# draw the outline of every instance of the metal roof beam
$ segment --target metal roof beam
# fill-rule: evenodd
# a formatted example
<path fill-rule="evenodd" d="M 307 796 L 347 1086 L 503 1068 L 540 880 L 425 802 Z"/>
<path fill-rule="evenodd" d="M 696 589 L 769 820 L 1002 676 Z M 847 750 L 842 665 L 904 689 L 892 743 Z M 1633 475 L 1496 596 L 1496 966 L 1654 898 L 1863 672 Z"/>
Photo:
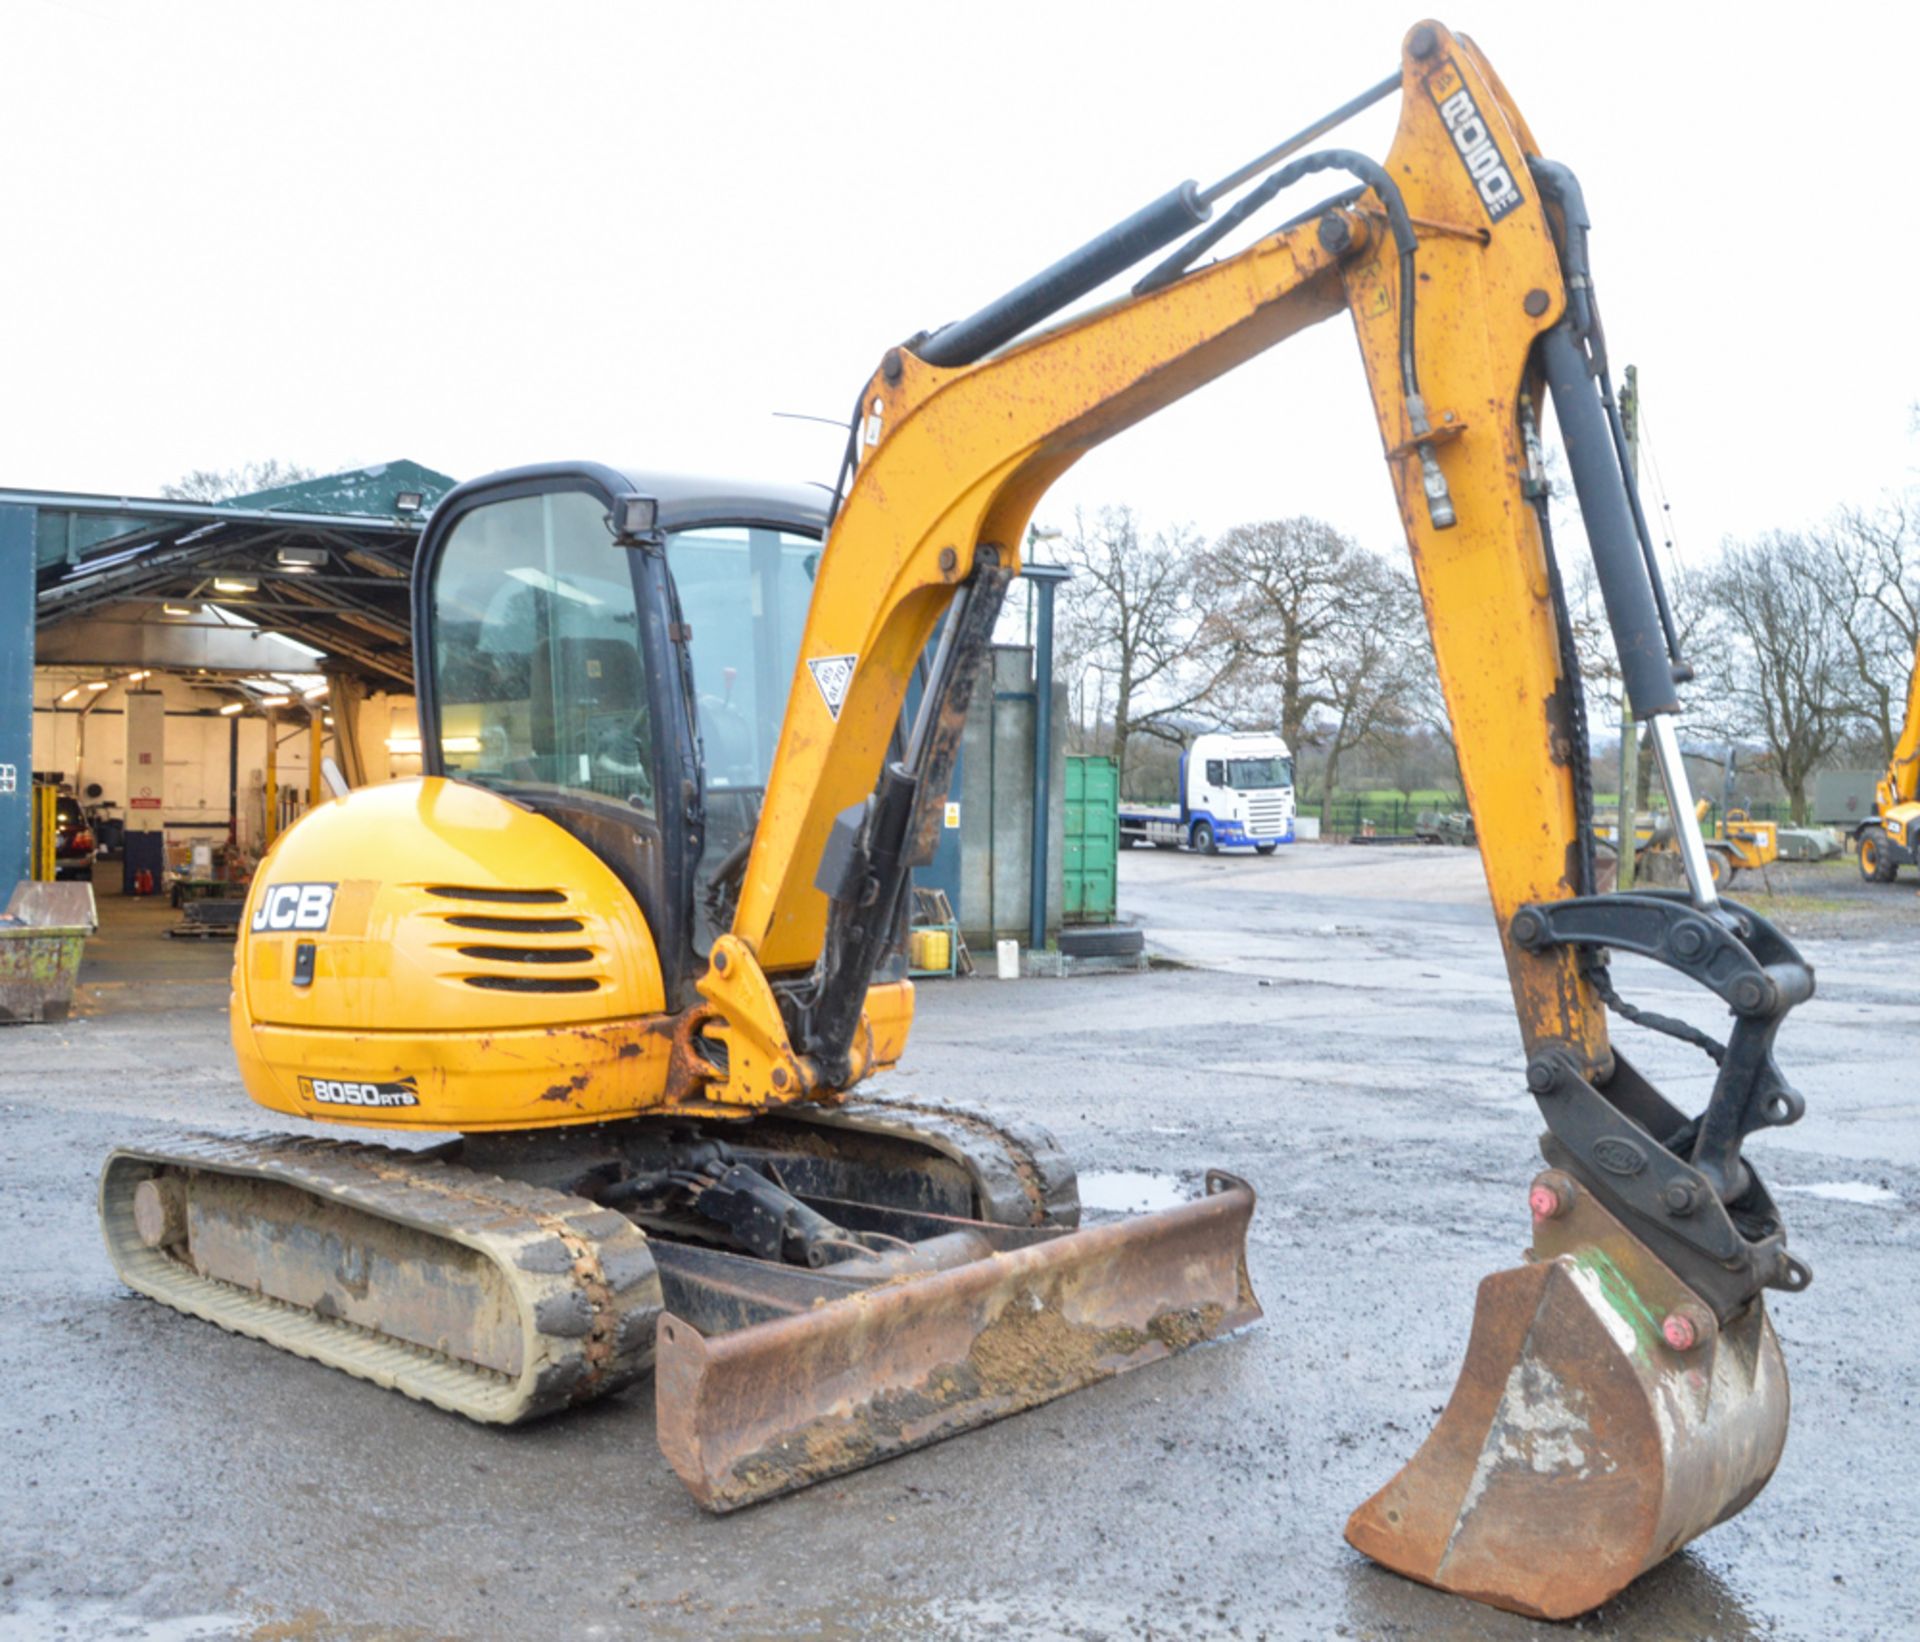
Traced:
<path fill-rule="evenodd" d="M 93 515 L 123 514 L 132 518 L 199 520 L 210 522 L 249 522 L 295 523 L 322 528 L 362 530 L 392 536 L 417 536 L 427 515 L 423 513 L 404 517 L 363 514 L 303 513 L 133 497 L 35 491 L 0 487 L 0 505 L 30 506 L 45 512 L 70 512 Z"/>

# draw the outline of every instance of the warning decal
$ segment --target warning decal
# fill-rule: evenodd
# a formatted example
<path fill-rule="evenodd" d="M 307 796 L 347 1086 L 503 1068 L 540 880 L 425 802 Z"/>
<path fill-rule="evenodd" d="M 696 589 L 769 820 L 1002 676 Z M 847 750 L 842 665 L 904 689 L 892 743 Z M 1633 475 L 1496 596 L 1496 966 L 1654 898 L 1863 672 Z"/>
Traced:
<path fill-rule="evenodd" d="M 851 654 L 810 659 L 806 664 L 832 717 L 836 722 L 853 678 L 857 657 Z"/>

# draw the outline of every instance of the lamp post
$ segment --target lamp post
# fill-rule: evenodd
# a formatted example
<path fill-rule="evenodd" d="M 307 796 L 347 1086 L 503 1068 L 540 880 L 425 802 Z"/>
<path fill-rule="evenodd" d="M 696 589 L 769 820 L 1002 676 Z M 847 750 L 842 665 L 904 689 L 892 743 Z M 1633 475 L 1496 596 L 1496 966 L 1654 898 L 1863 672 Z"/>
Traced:
<path fill-rule="evenodd" d="M 1032 584 L 1028 605 L 1035 683 L 1033 814 L 1031 830 L 1029 948 L 1038 951 L 1046 947 L 1053 661 L 1053 603 L 1056 587 L 1072 574 L 1068 567 L 1039 561 L 1033 554 L 1040 542 L 1060 539 L 1064 533 L 1054 528 L 1029 527 L 1023 574 Z"/>

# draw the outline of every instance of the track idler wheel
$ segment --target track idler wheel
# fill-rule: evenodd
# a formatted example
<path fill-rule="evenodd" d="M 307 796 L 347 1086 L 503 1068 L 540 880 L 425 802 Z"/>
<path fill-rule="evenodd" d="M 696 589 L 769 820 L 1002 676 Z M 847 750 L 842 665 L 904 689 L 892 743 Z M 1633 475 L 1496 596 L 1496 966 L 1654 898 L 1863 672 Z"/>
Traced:
<path fill-rule="evenodd" d="M 1345 1536 L 1355 1548 L 1403 1576 L 1509 1611 L 1552 1619 L 1572 1618 L 1601 1604 L 1693 1538 L 1746 1507 L 1770 1478 L 1785 1444 L 1788 1386 L 1778 1342 L 1759 1297 L 1725 1325 L 1650 1250 L 1566 1174 L 1549 1170 L 1534 1183 L 1535 1242 L 1530 1265 L 1489 1276 L 1480 1286 L 1466 1362 L 1439 1423 L 1414 1458 L 1349 1520 Z"/>

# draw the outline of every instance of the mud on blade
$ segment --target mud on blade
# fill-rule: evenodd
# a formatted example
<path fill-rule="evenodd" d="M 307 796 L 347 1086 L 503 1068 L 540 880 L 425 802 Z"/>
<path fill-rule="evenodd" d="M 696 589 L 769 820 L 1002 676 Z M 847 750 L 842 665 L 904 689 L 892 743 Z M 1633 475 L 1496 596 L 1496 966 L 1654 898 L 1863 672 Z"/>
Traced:
<path fill-rule="evenodd" d="M 1032 1240 L 949 1269 L 873 1288 L 804 1312 L 708 1338 L 671 1311 L 661 1319 L 655 1351 L 659 1440 L 666 1457 L 703 1506 L 721 1513 L 862 1467 L 1051 1400 L 1252 1322 L 1262 1315 L 1247 1276 L 1245 1242 L 1255 1197 L 1244 1181 L 1211 1173 L 1206 1197 L 1166 1212 Z"/>

